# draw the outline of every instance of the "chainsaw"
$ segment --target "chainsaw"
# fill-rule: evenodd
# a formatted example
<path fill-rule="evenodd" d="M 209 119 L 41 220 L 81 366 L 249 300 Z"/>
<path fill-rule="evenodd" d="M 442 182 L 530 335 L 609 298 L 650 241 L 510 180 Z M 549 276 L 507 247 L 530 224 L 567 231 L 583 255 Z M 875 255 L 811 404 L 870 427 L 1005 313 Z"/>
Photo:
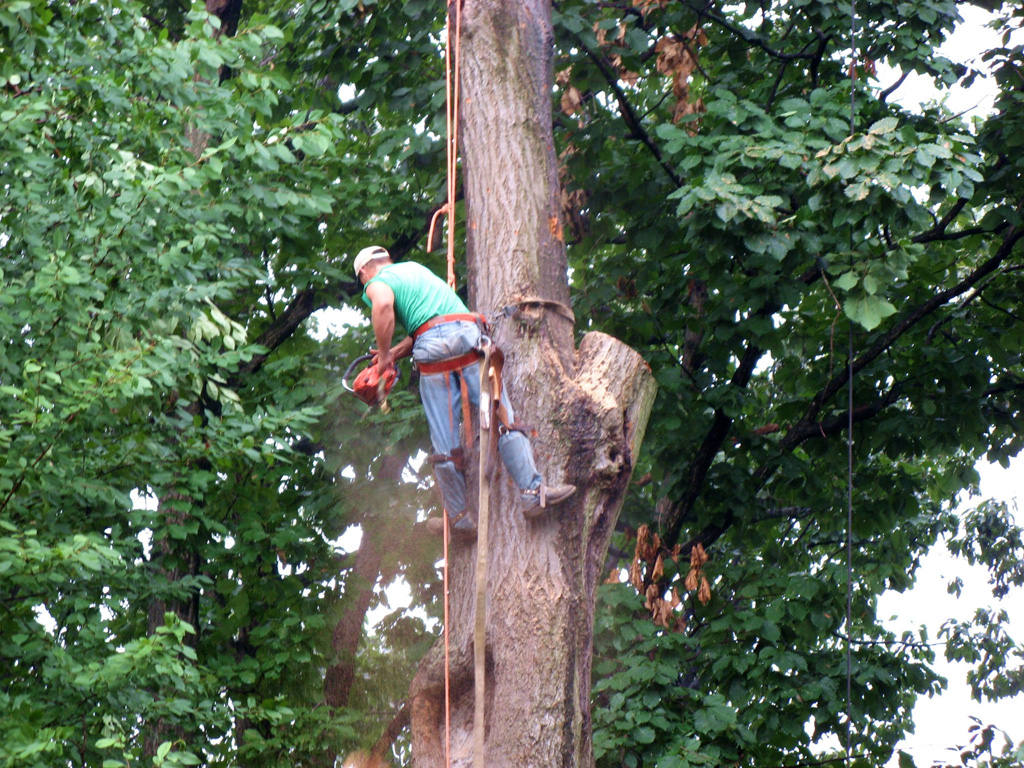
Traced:
<path fill-rule="evenodd" d="M 369 406 L 379 405 L 384 406 L 391 390 L 400 377 L 398 367 L 393 364 L 385 373 L 383 377 L 378 376 L 376 363 L 372 363 L 357 374 L 351 386 L 347 381 L 357 366 L 376 357 L 372 354 L 365 354 L 352 361 L 346 370 L 342 378 L 343 387 Z"/>

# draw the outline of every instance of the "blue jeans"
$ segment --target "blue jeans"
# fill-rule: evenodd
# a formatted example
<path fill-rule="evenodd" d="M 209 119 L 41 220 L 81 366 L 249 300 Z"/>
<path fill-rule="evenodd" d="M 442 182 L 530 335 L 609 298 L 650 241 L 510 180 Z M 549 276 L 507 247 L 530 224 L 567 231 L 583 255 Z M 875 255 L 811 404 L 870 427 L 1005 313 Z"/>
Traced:
<path fill-rule="evenodd" d="M 472 407 L 478 409 L 480 396 L 479 362 L 457 371 L 421 375 L 419 388 L 427 419 L 434 453 L 448 458 L 435 464 L 435 471 L 447 514 L 453 517 L 465 512 L 467 489 L 465 476 L 450 458 L 461 445 L 461 427 L 462 417 L 460 380 L 464 377 L 469 400 Z M 416 362 L 438 362 L 463 355 L 480 346 L 481 327 L 473 321 L 453 321 L 438 324 L 415 339 L 412 356 Z M 498 449 L 505 466 L 518 488 L 525 490 L 538 488 L 543 480 L 536 467 L 530 442 L 522 432 L 509 431 L 499 437 Z M 501 397 L 510 423 L 514 423 L 514 411 L 503 387 Z"/>

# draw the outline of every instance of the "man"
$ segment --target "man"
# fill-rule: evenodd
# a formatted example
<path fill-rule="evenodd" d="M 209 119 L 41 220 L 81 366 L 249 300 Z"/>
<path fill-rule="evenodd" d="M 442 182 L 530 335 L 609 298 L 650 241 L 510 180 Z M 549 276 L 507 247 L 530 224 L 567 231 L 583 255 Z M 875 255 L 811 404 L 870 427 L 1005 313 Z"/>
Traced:
<path fill-rule="evenodd" d="M 371 306 L 371 318 L 377 344 L 375 362 L 382 377 L 397 360 L 411 355 L 421 371 L 419 386 L 435 455 L 431 457 L 452 531 L 461 538 L 475 538 L 476 524 L 468 510 L 464 461 L 460 433 L 462 391 L 474 408 L 479 405 L 479 351 L 484 322 L 482 316 L 471 313 L 454 291 L 431 271 L 416 262 L 393 263 L 387 250 L 376 245 L 360 250 L 354 261 L 356 276 L 364 286 L 364 300 Z M 510 475 L 520 490 L 522 510 L 527 517 L 538 517 L 544 509 L 569 498 L 576 490 L 574 485 L 546 486 L 536 467 L 530 441 L 521 431 L 502 428 L 498 443 L 499 452 Z M 512 407 L 503 389 L 501 397 L 509 425 L 515 423 Z M 392 347 L 396 321 L 410 334 Z M 428 520 L 428 528 L 435 534 L 443 533 L 443 520 Z"/>

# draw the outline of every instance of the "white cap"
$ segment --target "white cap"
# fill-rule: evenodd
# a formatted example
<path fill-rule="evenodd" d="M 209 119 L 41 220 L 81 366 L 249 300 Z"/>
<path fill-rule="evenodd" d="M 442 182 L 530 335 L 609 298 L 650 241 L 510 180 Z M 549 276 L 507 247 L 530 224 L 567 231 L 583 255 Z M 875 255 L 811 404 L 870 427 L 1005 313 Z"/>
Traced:
<path fill-rule="evenodd" d="M 361 250 L 354 259 L 354 268 L 357 279 L 359 276 L 359 272 L 367 262 L 377 259 L 390 259 L 390 254 L 385 248 L 378 246 L 371 246 Z"/>

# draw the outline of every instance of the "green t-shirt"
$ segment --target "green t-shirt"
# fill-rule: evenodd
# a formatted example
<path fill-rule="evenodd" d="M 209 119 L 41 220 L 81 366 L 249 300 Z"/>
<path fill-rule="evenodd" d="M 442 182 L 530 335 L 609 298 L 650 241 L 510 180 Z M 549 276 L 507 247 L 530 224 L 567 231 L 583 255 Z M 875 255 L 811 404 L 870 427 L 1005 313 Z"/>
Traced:
<path fill-rule="evenodd" d="M 402 262 L 384 266 L 366 285 L 379 281 L 390 287 L 395 297 L 394 306 L 397 319 L 410 334 L 424 323 L 439 315 L 466 313 L 470 311 L 447 283 L 418 262 Z M 363 299 L 368 305 L 373 305 L 364 290 Z"/>

